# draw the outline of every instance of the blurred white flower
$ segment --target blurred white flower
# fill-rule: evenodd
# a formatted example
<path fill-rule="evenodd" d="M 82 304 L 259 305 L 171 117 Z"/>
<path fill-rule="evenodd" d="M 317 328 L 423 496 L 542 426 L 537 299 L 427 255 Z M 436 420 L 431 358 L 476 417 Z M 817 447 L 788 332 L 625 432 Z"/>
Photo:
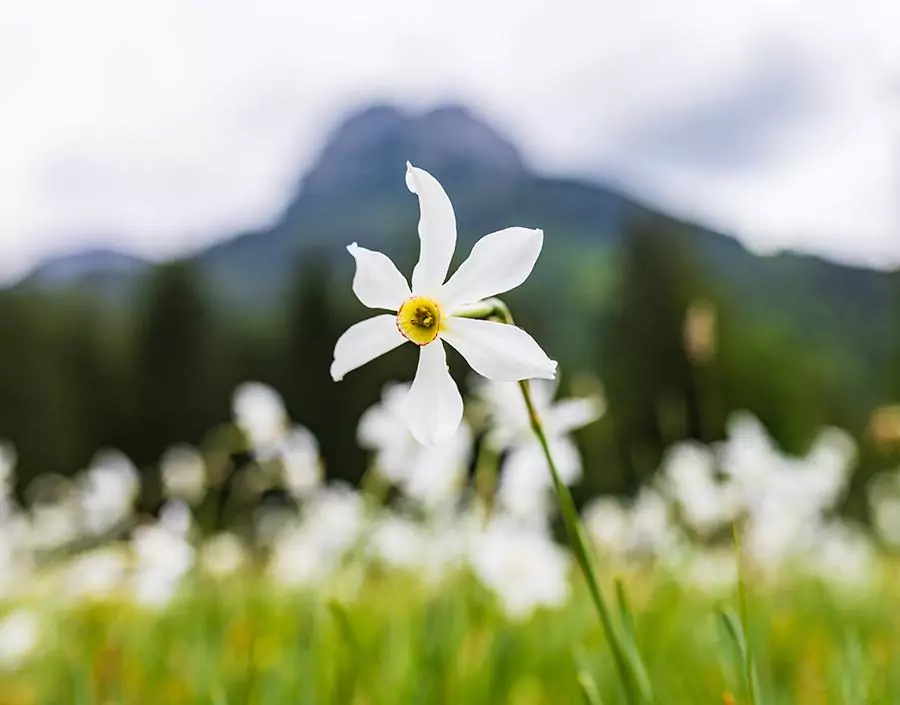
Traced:
<path fill-rule="evenodd" d="M 806 559 L 806 564 L 811 571 L 826 582 L 848 588 L 859 588 L 872 584 L 872 576 L 875 565 L 875 553 L 874 548 L 867 534 L 858 527 L 840 521 L 831 521 L 824 525 L 817 531 L 815 548 Z"/>
<path fill-rule="evenodd" d="M 138 527 L 134 532 L 132 547 L 135 559 L 133 582 L 133 595 L 139 604 L 152 607 L 162 607 L 172 599 L 182 579 L 194 565 L 195 549 L 185 538 L 190 526 L 190 514 L 185 504 L 169 502 L 164 508 L 157 523 Z"/>
<path fill-rule="evenodd" d="M 512 619 L 519 620 L 528 618 L 538 607 L 557 608 L 563 606 L 570 595 L 568 554 L 543 532 L 529 530 L 505 521 L 501 518 L 493 521 L 472 545 L 470 559 L 473 570 L 479 581 L 496 594 L 506 614 Z"/>
<path fill-rule="evenodd" d="M 733 482 L 718 482 L 715 477 L 716 456 L 712 450 L 695 442 L 684 442 L 671 447 L 663 459 L 663 477 L 667 492 L 678 507 L 682 520 L 702 537 L 707 537 L 720 528 L 733 522 L 740 508 L 740 501 L 738 489 Z"/>
<path fill-rule="evenodd" d="M 644 486 L 635 499 L 630 510 L 630 526 L 629 549 L 633 554 L 648 556 L 660 556 L 675 546 L 678 540 L 678 536 L 670 521 L 668 506 L 664 498 L 656 490 Z"/>
<path fill-rule="evenodd" d="M 381 401 L 366 411 L 360 419 L 357 435 L 360 446 L 375 451 L 375 464 L 380 474 L 396 485 L 409 497 L 432 509 L 450 504 L 456 500 L 463 485 L 471 449 L 471 433 L 467 424 L 463 421 L 452 435 L 433 444 L 423 445 L 414 438 L 404 418 L 405 400 L 411 387 L 407 384 L 393 383 L 385 386 Z"/>
<path fill-rule="evenodd" d="M 635 557 L 660 557 L 679 546 L 680 536 L 670 521 L 667 502 L 654 488 L 644 487 L 630 503 L 609 497 L 596 498 L 584 508 L 583 517 L 586 532 L 598 549 L 612 558 Z"/>
<path fill-rule="evenodd" d="M 123 545 L 116 544 L 102 547 L 74 556 L 63 569 L 60 582 L 67 597 L 76 600 L 100 600 L 111 597 L 118 592 L 123 585 L 131 563 L 129 555 Z"/>
<path fill-rule="evenodd" d="M 40 633 L 40 622 L 36 614 L 24 609 L 18 609 L 0 619 L 0 668 L 11 670 L 19 667 L 38 645 Z"/>
<path fill-rule="evenodd" d="M 583 510 L 583 523 L 587 534 L 596 548 L 608 556 L 617 557 L 624 555 L 628 548 L 630 528 L 630 518 L 628 510 L 617 498 L 602 496 L 592 499 Z"/>
<path fill-rule="evenodd" d="M 165 529 L 170 533 L 181 538 L 187 538 L 193 527 L 193 516 L 189 507 L 184 501 L 178 500 L 170 500 L 165 503 L 159 511 L 158 526 Z"/>
<path fill-rule="evenodd" d="M 215 578 L 225 578 L 238 572 L 247 564 L 249 556 L 243 543 L 235 534 L 228 532 L 221 532 L 207 539 L 203 544 L 200 551 L 200 564 L 204 572 L 208 575 Z"/>
<path fill-rule="evenodd" d="M 38 504 L 30 507 L 31 525 L 31 547 L 37 551 L 50 551 L 62 547 L 78 535 L 80 520 L 80 508 L 73 502 L 65 501 L 57 504 Z"/>
<path fill-rule="evenodd" d="M 736 552 L 732 549 L 705 549 L 691 551 L 685 562 L 676 566 L 680 575 L 686 584 L 701 592 L 711 596 L 724 596 L 733 590 L 738 578 L 738 566 Z"/>
<path fill-rule="evenodd" d="M 532 378 L 555 378 L 557 366 L 528 334 L 516 326 L 458 316 L 466 307 L 519 286 L 529 275 L 542 249 L 543 232 L 524 228 L 510 228 L 485 236 L 474 247 L 469 257 L 449 280 L 445 281 L 456 244 L 456 221 L 451 202 L 439 182 L 430 174 L 407 163 L 406 183 L 410 191 L 418 196 L 421 214 L 419 223 L 420 257 L 412 276 L 412 288 L 386 255 L 351 244 L 347 249 L 357 262 L 352 291 L 366 307 L 396 312 L 375 316 L 352 326 L 336 342 L 331 373 L 336 382 L 342 379 L 347 373 L 409 341 L 421 348 L 416 376 L 404 403 L 404 417 L 413 436 L 422 443 L 431 443 L 452 436 L 462 419 L 463 402 L 456 384 L 448 372 L 443 340 L 458 350 L 476 372 L 487 378 L 511 381 Z"/>
<path fill-rule="evenodd" d="M 160 462 L 162 483 L 165 496 L 172 499 L 182 499 L 192 504 L 196 504 L 204 497 L 207 487 L 207 475 L 205 462 L 201 453 L 195 448 L 189 445 L 179 445 L 169 448 L 163 455 Z"/>
<path fill-rule="evenodd" d="M 388 567 L 411 570 L 420 566 L 428 547 L 422 527 L 408 519 L 387 512 L 376 521 L 371 531 L 368 546 L 370 552 L 379 562 Z"/>
<path fill-rule="evenodd" d="M 358 540 L 362 529 L 364 508 L 362 498 L 352 489 L 340 485 L 325 489 L 316 495 L 306 507 L 299 522 L 284 528 L 274 540 L 269 567 L 270 574 L 275 581 L 289 587 L 316 587 L 326 582 L 339 567 L 346 553 Z"/>
<path fill-rule="evenodd" d="M 517 382 L 484 382 L 477 392 L 487 408 L 492 425 L 485 440 L 497 452 L 509 452 L 503 463 L 498 490 L 498 501 L 505 511 L 522 516 L 535 515 L 536 511 L 546 514 L 552 504 L 548 499 L 552 484 L 549 469 L 541 447 L 532 430 L 526 406 Z M 556 381 L 538 380 L 530 383 L 533 402 L 542 420 L 551 452 L 563 482 L 570 485 L 578 481 L 582 473 L 582 462 L 580 454 L 569 434 L 601 417 L 604 411 L 603 401 L 598 397 L 591 397 L 553 401 L 557 387 Z"/>
<path fill-rule="evenodd" d="M 285 530 L 279 535 L 274 543 L 269 564 L 269 575 L 278 583 L 286 587 L 309 588 L 318 586 L 326 582 L 337 568 L 342 555 L 328 549 L 314 532 L 303 526 L 296 526 Z"/>
<path fill-rule="evenodd" d="M 279 451 L 283 473 L 283 481 L 288 493 L 296 499 L 306 499 L 316 492 L 321 484 L 323 475 L 323 468 L 320 456 L 318 443 L 315 437 L 309 430 L 302 426 L 296 425 L 284 436 L 279 445 Z"/>
<path fill-rule="evenodd" d="M 25 515 L 20 513 L 10 513 L 4 516 L 0 516 L 0 598 L 17 594 L 24 592 L 27 587 L 27 581 L 33 571 L 33 557 L 29 548 L 31 534 L 30 525 Z"/>
<path fill-rule="evenodd" d="M 240 384 L 235 390 L 232 401 L 232 412 L 236 425 L 245 433 L 252 448 L 265 458 L 271 454 L 288 429 L 289 421 L 281 396 L 271 387 L 262 383 L 250 381 Z"/>
<path fill-rule="evenodd" d="M 100 534 L 112 529 L 131 515 L 134 503 L 140 491 L 140 482 L 137 470 L 131 461 L 122 453 L 108 449 L 97 454 L 79 480 L 78 500 L 82 510 L 82 523 L 86 531 L 91 534 Z"/>

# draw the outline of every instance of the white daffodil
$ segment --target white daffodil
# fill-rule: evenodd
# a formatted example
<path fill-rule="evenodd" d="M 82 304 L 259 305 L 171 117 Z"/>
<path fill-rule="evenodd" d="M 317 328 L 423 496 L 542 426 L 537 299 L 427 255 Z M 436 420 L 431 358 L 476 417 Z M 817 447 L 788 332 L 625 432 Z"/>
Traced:
<path fill-rule="evenodd" d="M 461 395 L 447 368 L 444 340 L 457 350 L 478 374 L 493 380 L 512 381 L 533 378 L 555 378 L 557 365 L 526 332 L 516 326 L 461 316 L 471 305 L 519 286 L 529 275 L 542 248 L 543 232 L 514 226 L 488 235 L 475 244 L 469 257 L 445 283 L 456 242 L 456 221 L 452 205 L 440 183 L 430 173 L 407 164 L 406 182 L 410 191 L 418 196 L 420 207 L 419 233 L 421 253 L 409 284 L 386 255 L 351 244 L 347 249 L 355 259 L 357 268 L 353 283 L 354 293 L 366 307 L 394 312 L 367 319 L 350 327 L 336 342 L 331 373 L 335 381 L 341 380 L 347 373 L 409 341 L 421 348 L 415 379 L 406 400 L 405 418 L 414 437 L 425 444 L 450 436 L 459 425 L 464 410 Z"/>
<path fill-rule="evenodd" d="M 7 670 L 12 670 L 18 667 L 34 650 L 38 644 L 40 633 L 40 622 L 36 614 L 24 609 L 20 609 L 5 616 L 0 622 L 0 668 Z"/>
<path fill-rule="evenodd" d="M 496 594 L 507 616 L 514 620 L 526 620 L 538 607 L 557 608 L 563 606 L 571 593 L 568 579 L 569 559 L 567 552 L 544 533 L 532 531 L 500 519 L 492 522 L 471 549 L 470 560 L 474 573 L 480 582 Z"/>
<path fill-rule="evenodd" d="M 289 427 L 289 419 L 282 399 L 278 392 L 268 385 L 250 380 L 241 384 L 235 389 L 232 400 L 232 410 L 235 423 L 244 433 L 253 450 L 263 457 L 270 457 L 274 451 L 274 447 L 282 440 Z"/>
<path fill-rule="evenodd" d="M 199 503 L 205 494 L 207 486 L 207 472 L 205 462 L 201 453 L 193 447 L 185 444 L 170 447 L 163 455 L 160 462 L 160 469 L 164 493 L 167 498 L 182 499 L 192 504 Z"/>
<path fill-rule="evenodd" d="M 498 453 L 509 451 L 503 465 L 498 492 L 499 502 L 506 511 L 519 516 L 545 514 L 551 503 L 550 491 L 553 486 L 543 451 L 532 430 L 527 408 L 517 384 L 491 381 L 480 386 L 478 393 L 487 408 L 492 424 L 485 441 Z M 581 456 L 570 433 L 599 419 L 604 412 L 604 401 L 598 397 L 573 398 L 554 401 L 557 387 L 555 381 L 541 381 L 531 384 L 533 402 L 541 418 L 550 448 L 563 482 L 569 486 L 578 481 L 583 473 Z"/>
<path fill-rule="evenodd" d="M 391 383 L 384 387 L 381 401 L 366 411 L 360 419 L 357 435 L 360 446 L 376 451 L 375 463 L 380 474 L 400 488 L 404 494 L 430 509 L 449 506 L 457 499 L 464 484 L 472 443 L 472 434 L 467 424 L 463 421 L 454 433 L 438 442 L 427 445 L 420 444 L 411 434 L 404 417 L 405 401 L 409 392 L 409 384 Z"/>

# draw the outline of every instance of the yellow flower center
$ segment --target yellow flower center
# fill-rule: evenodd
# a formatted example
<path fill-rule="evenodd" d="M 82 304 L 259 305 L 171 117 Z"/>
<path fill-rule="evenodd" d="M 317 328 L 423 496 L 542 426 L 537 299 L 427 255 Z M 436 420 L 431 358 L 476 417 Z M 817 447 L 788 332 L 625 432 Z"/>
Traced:
<path fill-rule="evenodd" d="M 438 304 L 430 298 L 419 296 L 415 296 L 406 300 L 401 306 L 397 315 L 397 326 L 403 336 L 418 346 L 423 346 L 434 341 L 438 336 L 441 324 L 441 310 Z"/>

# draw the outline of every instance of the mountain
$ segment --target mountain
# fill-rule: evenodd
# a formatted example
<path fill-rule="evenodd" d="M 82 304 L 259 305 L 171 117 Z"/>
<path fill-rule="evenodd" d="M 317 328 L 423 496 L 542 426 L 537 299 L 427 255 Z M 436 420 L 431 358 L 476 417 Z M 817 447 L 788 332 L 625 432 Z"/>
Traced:
<path fill-rule="evenodd" d="M 138 286 L 142 277 L 152 268 L 150 263 L 138 257 L 109 249 L 90 249 L 45 260 L 18 284 L 23 289 L 57 292 L 75 290 L 104 299 L 121 300 L 123 296 L 134 292 Z"/>
<path fill-rule="evenodd" d="M 235 305 L 275 302 L 283 294 L 295 259 L 313 251 L 339 255 L 340 262 L 350 265 L 343 248 L 355 240 L 395 256 L 398 262 L 412 267 L 418 252 L 405 246 L 416 227 L 417 206 L 403 179 L 407 160 L 439 176 L 457 209 L 461 256 L 479 235 L 514 224 L 544 228 L 550 238 L 557 233 L 609 243 L 620 228 L 628 202 L 621 196 L 589 184 L 571 180 L 539 178 L 527 168 L 516 148 L 503 136 L 464 108 L 449 105 L 424 114 L 409 114 L 389 106 L 375 106 L 350 117 L 333 132 L 310 171 L 299 181 L 297 191 L 277 224 L 264 231 L 246 233 L 216 245 L 200 255 L 200 263 L 216 288 L 227 293 Z"/>
<path fill-rule="evenodd" d="M 464 107 L 446 106 L 424 113 L 410 113 L 382 104 L 355 113 L 333 131 L 310 170 L 298 182 L 295 194 L 276 223 L 268 228 L 236 235 L 197 254 L 195 263 L 224 308 L 263 313 L 279 310 L 298 260 L 324 256 L 334 263 L 334 277 L 349 285 L 352 263 L 344 248 L 353 240 L 391 255 L 403 271 L 410 271 L 419 253 L 414 235 L 418 213 L 415 199 L 406 189 L 403 176 L 407 159 L 439 176 L 456 208 L 459 230 L 457 261 L 461 261 L 479 235 L 514 224 L 545 229 L 545 250 L 529 286 L 529 306 L 562 328 L 555 332 L 576 338 L 590 334 L 577 321 L 609 304 L 608 290 L 616 275 L 616 252 L 626 219 L 650 208 L 594 183 L 535 175 L 509 140 Z M 793 345 L 834 350 L 848 376 L 858 376 L 883 365 L 892 335 L 891 320 L 892 274 L 838 265 L 815 257 L 788 253 L 762 257 L 751 254 L 733 238 L 692 225 L 671 221 L 707 271 L 712 273 L 748 320 L 764 321 L 793 335 Z M 22 286 L 54 290 L 78 287 L 112 299 L 134 286 L 149 266 L 140 260 L 110 251 L 93 251 L 49 261 L 37 269 Z"/>

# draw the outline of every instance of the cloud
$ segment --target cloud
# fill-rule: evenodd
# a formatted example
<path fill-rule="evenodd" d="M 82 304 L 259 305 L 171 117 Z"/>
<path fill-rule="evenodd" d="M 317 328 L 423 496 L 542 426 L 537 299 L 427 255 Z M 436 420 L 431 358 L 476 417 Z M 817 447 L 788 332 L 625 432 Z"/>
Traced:
<path fill-rule="evenodd" d="M 890 0 L 850 3 L 809 0 L 769 2 L 559 0 L 551 5 L 535 0 L 425 4 L 410 0 L 382 3 L 348 0 L 305 2 L 217 0 L 22 0 L 0 6 L 0 156 L 0 276 L 14 276 L 50 253 L 99 244 L 156 257 L 190 250 L 232 232 L 264 225 L 277 215 L 331 126 L 354 106 L 385 99 L 422 107 L 452 99 L 470 103 L 514 138 L 536 169 L 608 178 L 677 212 L 733 232 L 759 250 L 796 247 L 878 267 L 900 262 L 897 208 L 899 51 L 892 30 L 899 18 Z"/>

